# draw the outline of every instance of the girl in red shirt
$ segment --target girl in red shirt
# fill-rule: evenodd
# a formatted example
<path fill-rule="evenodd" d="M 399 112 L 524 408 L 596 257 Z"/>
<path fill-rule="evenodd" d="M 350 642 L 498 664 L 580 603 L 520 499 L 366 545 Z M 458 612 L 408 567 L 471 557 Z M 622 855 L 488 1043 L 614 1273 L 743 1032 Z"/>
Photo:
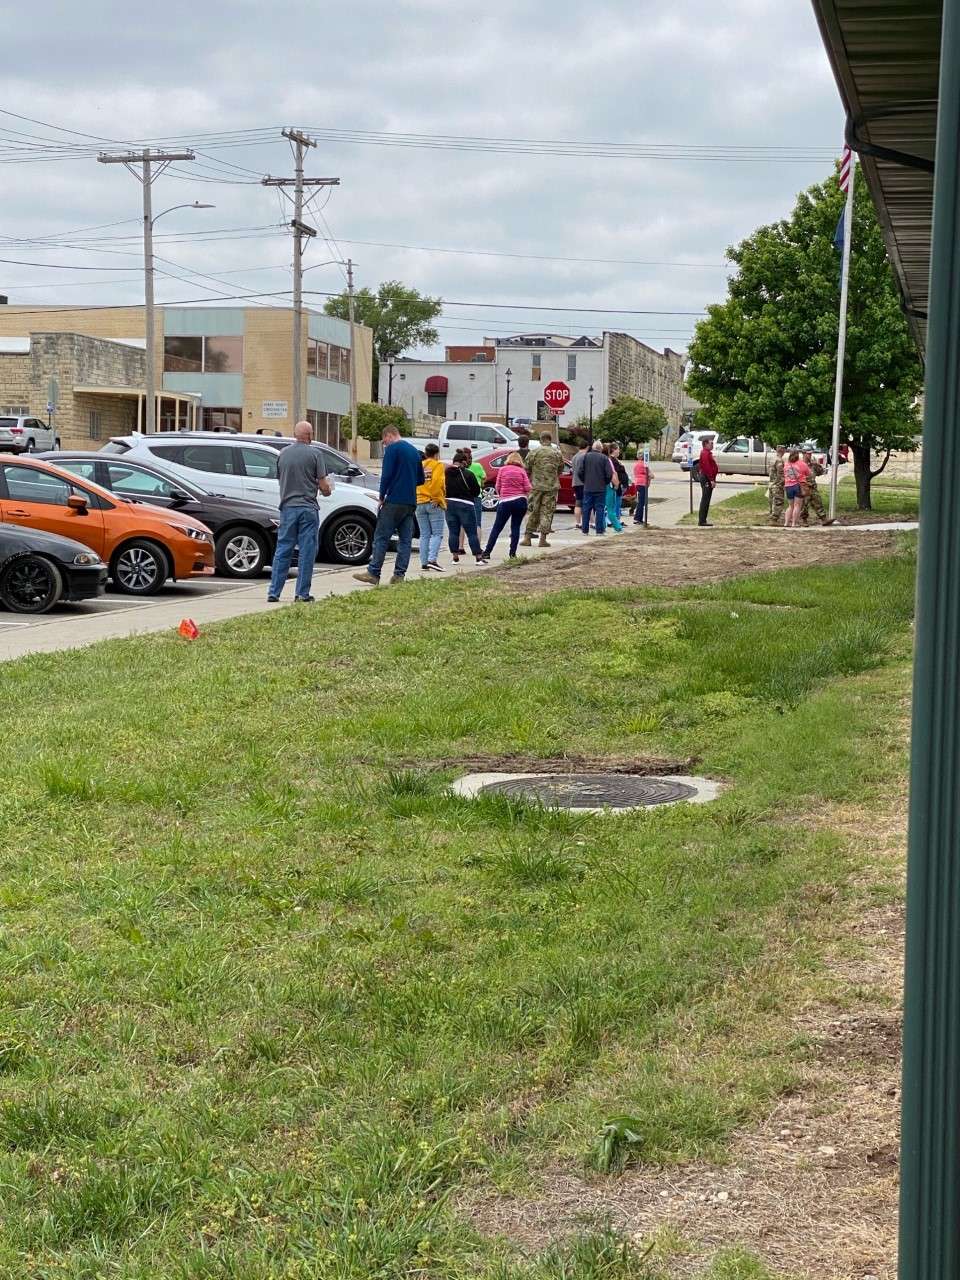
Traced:
<path fill-rule="evenodd" d="M 785 496 L 789 503 L 785 518 L 784 527 L 798 527 L 802 510 L 804 486 L 812 474 L 812 470 L 801 457 L 799 452 L 795 450 L 790 452 L 784 463 L 784 474 Z"/>

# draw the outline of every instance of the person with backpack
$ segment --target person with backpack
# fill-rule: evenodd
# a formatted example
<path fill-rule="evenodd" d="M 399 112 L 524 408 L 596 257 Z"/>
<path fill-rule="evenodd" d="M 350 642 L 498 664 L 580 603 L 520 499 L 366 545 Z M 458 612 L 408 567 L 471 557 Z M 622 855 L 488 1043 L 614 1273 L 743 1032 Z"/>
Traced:
<path fill-rule="evenodd" d="M 461 554 L 461 535 L 464 535 L 478 565 L 488 564 L 480 545 L 477 530 L 476 505 L 480 495 L 480 487 L 476 476 L 469 467 L 466 450 L 459 449 L 455 452 L 451 464 L 445 469 L 446 518 L 448 529 L 448 545 L 454 562 L 458 562 Z"/>

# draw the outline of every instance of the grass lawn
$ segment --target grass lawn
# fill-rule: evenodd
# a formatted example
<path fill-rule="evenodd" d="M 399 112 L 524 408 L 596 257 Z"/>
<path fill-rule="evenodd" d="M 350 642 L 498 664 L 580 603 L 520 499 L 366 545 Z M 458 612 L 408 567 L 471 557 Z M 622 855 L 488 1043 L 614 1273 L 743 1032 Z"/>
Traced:
<path fill-rule="evenodd" d="M 646 1261 L 600 1233 L 528 1261 L 465 1226 L 455 1199 L 477 1185 L 522 1194 L 548 1166 L 721 1158 L 728 1135 L 789 1085 L 802 1045 L 785 1038 L 783 1006 L 820 972 L 818 913 L 841 905 L 859 861 L 846 839 L 802 815 L 875 793 L 902 769 L 903 746 L 892 730 L 903 683 L 867 675 L 902 658 L 913 605 L 914 561 L 909 547 L 890 560 L 736 580 L 701 589 L 509 596 L 491 579 L 415 584 L 224 624 L 191 645 L 165 634 L 5 665 L 0 722 L 8 774 L 0 802 L 0 1277 L 82 1280 L 483 1277 L 499 1280 L 623 1280 L 652 1274 Z M 443 790 L 459 757 L 485 753 L 559 754 L 697 756 L 696 769 L 732 784 L 716 804 L 587 819 L 497 798 L 457 799 Z M 760 1280 L 768 1274 L 749 1258 L 727 1253 L 714 1262 L 713 1280 Z M 627 1115 L 641 1142 L 602 1148 L 602 1126 Z"/>
<path fill-rule="evenodd" d="M 916 520 L 919 514 L 920 488 L 918 483 L 896 479 L 887 480 L 882 475 L 873 481 L 871 494 L 872 512 L 859 512 L 856 505 L 856 492 L 852 476 L 842 476 L 837 493 L 837 513 L 841 522 L 855 518 L 859 522 L 868 522 L 873 518 L 880 520 Z M 750 525 L 767 523 L 769 508 L 765 485 L 759 484 L 755 488 L 711 504 L 710 521 L 717 526 Z M 818 486 L 825 508 L 829 499 L 829 476 L 819 479 Z M 680 523 L 684 525 L 696 525 L 697 517 L 695 513 L 683 517 Z"/>

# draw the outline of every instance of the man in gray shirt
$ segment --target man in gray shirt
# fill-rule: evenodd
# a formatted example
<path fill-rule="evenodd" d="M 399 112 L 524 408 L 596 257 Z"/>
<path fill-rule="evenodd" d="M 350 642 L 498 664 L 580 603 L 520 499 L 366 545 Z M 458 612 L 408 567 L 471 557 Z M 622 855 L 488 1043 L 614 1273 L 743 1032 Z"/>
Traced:
<path fill-rule="evenodd" d="M 609 458 L 603 451 L 602 441 L 596 440 L 584 456 L 582 467 L 583 496 L 582 501 L 582 532 L 586 535 L 589 531 L 591 513 L 595 513 L 596 536 L 604 536 L 606 516 L 606 488 L 612 481 L 615 471 Z"/>
<path fill-rule="evenodd" d="M 278 462 L 281 520 L 267 600 L 278 603 L 290 567 L 294 550 L 298 550 L 298 568 L 294 600 L 305 603 L 314 601 L 310 591 L 318 544 L 319 527 L 318 492 L 328 497 L 332 490 L 326 474 L 321 451 L 312 447 L 312 428 L 308 421 L 300 421 L 294 428 L 294 443 L 280 451 Z"/>

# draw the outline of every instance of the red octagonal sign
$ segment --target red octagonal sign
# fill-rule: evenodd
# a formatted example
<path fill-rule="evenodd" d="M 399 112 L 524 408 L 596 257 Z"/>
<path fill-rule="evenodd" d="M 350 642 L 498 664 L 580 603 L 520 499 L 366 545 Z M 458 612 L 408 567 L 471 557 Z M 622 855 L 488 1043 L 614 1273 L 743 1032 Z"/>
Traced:
<path fill-rule="evenodd" d="M 545 388 L 543 394 L 544 402 L 549 409 L 556 411 L 563 411 L 571 398 L 571 391 L 568 385 L 561 381 L 552 381 Z"/>

